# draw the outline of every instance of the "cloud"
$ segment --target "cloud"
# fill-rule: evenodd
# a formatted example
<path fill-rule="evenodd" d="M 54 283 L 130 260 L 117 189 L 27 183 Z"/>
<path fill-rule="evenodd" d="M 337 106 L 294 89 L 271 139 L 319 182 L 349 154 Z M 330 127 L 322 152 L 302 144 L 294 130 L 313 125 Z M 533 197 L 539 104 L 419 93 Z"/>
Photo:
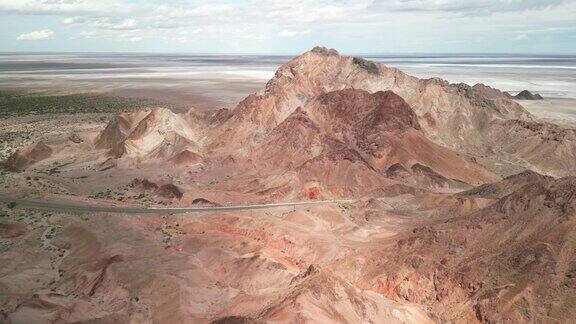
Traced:
<path fill-rule="evenodd" d="M 137 20 L 132 18 L 120 19 L 108 17 L 99 18 L 94 21 L 93 24 L 95 26 L 102 29 L 119 30 L 134 30 L 138 29 Z"/>
<path fill-rule="evenodd" d="M 81 17 L 68 17 L 62 20 L 62 22 L 63 24 L 68 25 L 80 24 L 85 22 L 86 20 L 85 18 Z"/>
<path fill-rule="evenodd" d="M 141 36 L 135 36 L 125 39 L 130 42 L 139 42 L 143 40 L 144 38 Z"/>
<path fill-rule="evenodd" d="M 375 0 L 372 8 L 377 8 L 394 11 L 421 12 L 435 12 L 456 13 L 478 15 L 483 15 L 501 12 L 520 12 L 530 10 L 536 10 L 550 7 L 554 7 L 574 0 L 476 0 L 472 1 L 468 0 Z"/>
<path fill-rule="evenodd" d="M 525 34 L 520 34 L 515 37 L 515 40 L 520 41 L 522 41 L 529 40 L 529 36 Z"/>
<path fill-rule="evenodd" d="M 278 0 L 258 0 L 252 10 L 257 15 L 263 18 L 270 19 L 281 23 L 288 24 L 317 23 L 317 24 L 343 22 L 362 18 L 371 14 L 366 10 L 373 2 L 373 0 L 338 0 L 334 1 L 322 0 L 294 0 L 289 2 Z"/>
<path fill-rule="evenodd" d="M 48 29 L 43 30 L 33 31 L 32 32 L 19 35 L 16 40 L 23 41 L 34 41 L 50 39 L 54 34 L 54 32 Z"/>
<path fill-rule="evenodd" d="M 240 36 L 245 39 L 257 41 L 261 41 L 266 39 L 269 37 L 265 35 L 260 33 L 247 33 Z"/>
<path fill-rule="evenodd" d="M 283 30 L 278 33 L 278 36 L 283 37 L 292 37 L 304 35 L 310 33 L 310 30 L 303 30 L 299 31 L 295 30 L 294 31 L 290 30 Z"/>
<path fill-rule="evenodd" d="M 129 4 L 115 0 L 0 0 L 0 12 L 5 12 L 22 14 L 45 15 L 58 15 L 81 14 L 110 13 L 119 13 L 131 11 L 131 7 Z"/>
<path fill-rule="evenodd" d="M 241 48 L 264 48 L 269 45 L 271 51 L 281 47 L 295 47 L 295 42 L 282 42 L 277 40 L 293 38 L 299 42 L 298 48 L 311 45 L 311 37 L 301 37 L 312 33 L 316 41 L 354 51 L 364 47 L 376 51 L 423 51 L 462 47 L 472 39 L 484 39 L 483 43 L 493 43 L 525 40 L 523 34 L 532 40 L 550 35 L 567 42 L 574 30 L 574 14 L 576 10 L 576 0 L 289 0 L 219 0 L 213 1 L 187 0 L 0 0 L 0 18 L 9 15 L 20 16 L 33 14 L 38 21 L 45 18 L 46 26 L 60 35 L 65 35 L 77 29 L 75 37 L 104 39 L 108 41 L 119 42 L 150 40 L 186 43 L 197 39 L 202 46 L 219 50 Z M 46 16 L 62 15 L 60 26 L 48 25 L 54 21 Z M 63 25 L 74 26 L 61 33 L 58 29 Z M 19 28 L 24 28 L 30 19 L 22 19 Z M 260 42 L 244 42 L 244 38 Z M 209 38 L 218 39 L 218 42 L 209 42 Z M 575 48 L 572 44 L 565 48 Z"/>
<path fill-rule="evenodd" d="M 184 24 L 175 20 L 168 20 L 170 21 L 164 20 L 160 20 L 154 19 L 147 24 L 149 28 L 162 30 L 163 29 L 176 29 L 184 26 Z"/>
<path fill-rule="evenodd" d="M 139 29 L 129 30 L 102 29 L 101 29 L 96 30 L 82 31 L 77 34 L 73 39 L 101 39 L 114 41 L 119 42 L 139 42 L 152 37 L 149 31 Z"/>
<path fill-rule="evenodd" d="M 187 11 L 188 14 L 200 16 L 206 16 L 218 14 L 222 14 L 228 12 L 232 10 L 232 8 L 230 5 L 218 4 L 203 4 L 205 5 L 200 5 L 191 9 Z"/>
<path fill-rule="evenodd" d="M 154 10 L 154 14 L 163 17 L 209 17 L 213 18 L 223 14 L 228 13 L 235 9 L 230 5 L 222 4 L 202 4 L 204 5 L 192 6 L 177 6 L 161 5 L 157 6 Z"/>
<path fill-rule="evenodd" d="M 197 29 L 188 30 L 184 30 L 177 33 L 176 36 L 177 41 L 181 43 L 186 43 L 190 41 L 191 36 L 199 34 L 203 32 L 205 30 L 202 28 L 195 28 Z"/>

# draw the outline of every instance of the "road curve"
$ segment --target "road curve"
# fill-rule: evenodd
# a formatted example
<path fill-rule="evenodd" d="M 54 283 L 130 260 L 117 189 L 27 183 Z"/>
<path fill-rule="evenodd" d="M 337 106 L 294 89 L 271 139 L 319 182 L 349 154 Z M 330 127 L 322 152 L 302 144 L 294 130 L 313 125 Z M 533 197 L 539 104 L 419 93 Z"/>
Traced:
<path fill-rule="evenodd" d="M 34 198 L 22 198 L 0 195 L 0 202 L 5 203 L 13 202 L 20 206 L 37 209 L 43 209 L 74 212 L 98 212 L 113 213 L 136 214 L 183 214 L 209 212 L 248 210 L 267 209 L 271 208 L 309 206 L 315 205 L 345 203 L 350 203 L 355 201 L 350 199 L 342 200 L 306 201 L 296 202 L 290 202 L 263 204 L 208 207 L 185 208 L 179 207 L 150 208 L 119 206 L 108 206 L 98 205 L 74 201 L 58 200 L 46 200 Z"/>

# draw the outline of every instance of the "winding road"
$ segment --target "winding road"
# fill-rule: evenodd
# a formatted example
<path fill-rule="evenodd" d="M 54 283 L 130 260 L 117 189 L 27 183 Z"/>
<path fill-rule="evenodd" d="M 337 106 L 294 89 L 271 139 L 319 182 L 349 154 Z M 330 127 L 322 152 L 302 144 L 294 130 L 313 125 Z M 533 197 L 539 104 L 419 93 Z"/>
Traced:
<path fill-rule="evenodd" d="M 46 200 L 34 198 L 22 198 L 0 195 L 0 202 L 5 203 L 14 202 L 19 206 L 37 209 L 43 209 L 74 212 L 99 212 L 114 213 L 137 214 L 183 214 L 209 212 L 247 210 L 266 209 L 270 208 L 311 206 L 316 205 L 344 203 L 350 203 L 356 201 L 351 199 L 343 200 L 303 201 L 297 202 L 290 202 L 263 204 L 208 207 L 182 208 L 183 207 L 173 207 L 151 208 L 104 205 L 99 205 L 75 201 L 65 200 Z"/>

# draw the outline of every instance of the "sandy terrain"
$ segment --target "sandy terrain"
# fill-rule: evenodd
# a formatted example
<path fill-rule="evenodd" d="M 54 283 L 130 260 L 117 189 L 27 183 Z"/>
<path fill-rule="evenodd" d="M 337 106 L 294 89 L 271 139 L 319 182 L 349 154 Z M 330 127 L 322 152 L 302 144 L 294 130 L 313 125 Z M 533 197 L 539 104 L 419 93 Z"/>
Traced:
<path fill-rule="evenodd" d="M 554 98 L 546 98 L 543 100 L 519 100 L 518 102 L 534 115 L 540 118 L 567 128 L 576 128 L 576 99 Z"/>
<path fill-rule="evenodd" d="M 110 118 L 110 114 L 78 114 L 73 115 L 62 115 L 54 116 L 46 115 L 36 116 L 14 117 L 0 120 L 0 136 L 2 136 L 0 143 L 0 159 L 4 160 L 18 149 L 35 141 L 48 141 L 57 138 L 61 138 L 84 132 L 100 131 L 106 124 Z"/>
<path fill-rule="evenodd" d="M 98 214 L 65 214 L 16 209 L 3 209 L 1 223 L 3 229 L 1 257 L 4 265 L 0 271 L 2 313 L 11 322 L 18 323 L 57 320 L 69 322 L 98 318 L 114 322 L 131 320 L 162 322 L 207 322 L 229 316 L 252 318 L 263 316 L 271 320 L 305 319 L 325 322 L 340 314 L 342 322 L 356 322 L 378 317 L 377 322 L 426 322 L 427 315 L 418 307 L 409 303 L 395 302 L 369 290 L 354 288 L 345 275 L 332 271 L 334 260 L 343 258 L 365 245 L 373 245 L 368 239 L 383 240 L 396 232 L 397 221 L 382 219 L 360 229 L 352 221 L 346 209 L 311 207 L 307 208 L 200 215 L 190 217 L 130 216 Z"/>

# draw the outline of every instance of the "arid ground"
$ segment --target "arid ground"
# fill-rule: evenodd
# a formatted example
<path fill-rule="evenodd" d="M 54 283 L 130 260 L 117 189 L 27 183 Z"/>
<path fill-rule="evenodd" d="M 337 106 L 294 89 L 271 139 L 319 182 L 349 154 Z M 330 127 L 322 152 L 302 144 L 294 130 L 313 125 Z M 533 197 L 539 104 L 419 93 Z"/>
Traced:
<path fill-rule="evenodd" d="M 0 92 L 0 202 L 0 323 L 431 323 L 570 322 L 576 315 L 576 107 L 572 98 L 545 97 L 541 100 L 520 100 L 509 93 L 484 84 L 452 83 L 439 78 L 418 78 L 392 66 L 343 55 L 332 49 L 317 47 L 295 58 L 283 58 L 280 67 L 265 80 L 266 67 L 252 72 L 257 78 L 229 70 L 184 80 L 145 83 L 141 75 L 129 82 L 98 77 L 102 87 L 65 83 L 55 88 L 39 76 L 34 83 L 16 84 Z"/>

